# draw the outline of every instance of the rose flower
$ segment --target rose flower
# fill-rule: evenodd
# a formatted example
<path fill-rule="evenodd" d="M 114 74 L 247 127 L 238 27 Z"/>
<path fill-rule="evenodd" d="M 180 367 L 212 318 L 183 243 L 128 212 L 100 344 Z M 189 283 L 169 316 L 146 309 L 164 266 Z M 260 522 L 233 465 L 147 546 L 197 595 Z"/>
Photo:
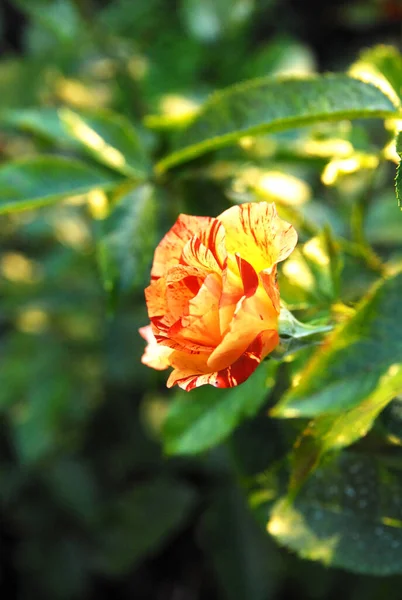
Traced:
<path fill-rule="evenodd" d="M 276 280 L 277 263 L 289 256 L 297 243 L 297 234 L 292 226 L 278 217 L 274 203 L 260 202 L 233 206 L 215 218 L 180 215 L 174 225 L 161 241 L 155 252 L 150 286 L 144 291 L 151 325 L 141 328 L 139 333 L 149 343 L 141 360 L 145 364 L 159 370 L 173 367 L 167 383 L 168 388 L 176 384 L 188 391 L 205 383 L 222 388 L 235 386 L 246 380 L 260 363 L 279 343 L 278 320 L 280 308 L 279 290 Z"/>

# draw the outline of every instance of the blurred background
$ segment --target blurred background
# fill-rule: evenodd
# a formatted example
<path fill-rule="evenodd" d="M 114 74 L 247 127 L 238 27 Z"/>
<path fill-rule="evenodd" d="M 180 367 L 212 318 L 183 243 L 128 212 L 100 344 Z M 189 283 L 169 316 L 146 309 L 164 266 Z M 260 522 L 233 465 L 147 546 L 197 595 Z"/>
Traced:
<path fill-rule="evenodd" d="M 144 346 L 137 329 L 147 323 L 142 289 L 147 285 L 154 247 L 180 211 L 216 215 L 251 188 L 251 172 L 221 188 L 225 173 L 208 171 L 210 178 L 174 180 L 155 202 L 145 197 L 132 222 L 134 271 L 128 266 L 128 283 L 111 303 L 101 279 L 102 198 L 77 196 L 54 207 L 0 216 L 0 597 L 9 600 L 125 599 L 136 600 L 279 600 L 286 597 L 353 600 L 399 596 L 402 579 L 370 579 L 303 561 L 275 545 L 248 509 L 240 485 L 267 467 L 286 448 L 276 425 L 262 414 L 240 426 L 228 443 L 195 457 L 169 457 L 162 450 L 160 427 L 173 393 L 165 389 L 165 374 L 149 370 L 139 362 Z M 77 110 L 111 109 L 126 116 L 136 126 L 145 147 L 158 158 L 166 151 L 169 124 L 189 115 L 212 91 L 248 78 L 280 73 L 303 73 L 346 70 L 363 49 L 382 42 L 401 48 L 402 5 L 399 0 L 303 0 L 0 0 L 0 161 L 41 153 L 73 152 L 53 118 L 53 108 L 62 106 Z M 394 209 L 393 172 L 388 169 L 383 178 L 385 200 L 380 210 L 375 204 L 366 224 L 367 237 L 389 255 L 401 234 L 388 217 Z M 317 226 L 327 219 L 335 232 L 342 233 L 345 223 L 320 190 L 319 198 L 306 213 Z M 290 181 L 290 197 L 303 201 L 321 189 L 300 167 Z M 347 293 L 353 300 L 373 278 L 369 268 Z M 336 184 L 336 165 L 323 183 Z M 337 129 L 336 137 L 350 140 L 349 133 Z M 329 157 L 316 156 L 321 169 Z M 339 182 L 355 191 L 355 182 Z M 363 135 L 356 147 L 367 146 Z"/>

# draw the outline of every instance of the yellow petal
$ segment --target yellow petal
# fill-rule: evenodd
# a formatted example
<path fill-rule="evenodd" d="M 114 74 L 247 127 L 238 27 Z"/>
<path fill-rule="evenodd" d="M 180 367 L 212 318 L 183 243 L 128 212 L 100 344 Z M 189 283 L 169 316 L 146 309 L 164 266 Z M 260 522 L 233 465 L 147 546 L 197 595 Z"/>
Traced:
<path fill-rule="evenodd" d="M 247 203 L 230 208 L 217 217 L 225 229 L 225 242 L 228 253 L 237 253 L 251 264 L 257 273 L 272 268 L 276 263 L 285 259 L 293 250 L 297 242 L 297 234 L 292 225 L 283 220 L 277 215 L 276 208 L 273 203 L 259 202 L 261 203 Z"/>

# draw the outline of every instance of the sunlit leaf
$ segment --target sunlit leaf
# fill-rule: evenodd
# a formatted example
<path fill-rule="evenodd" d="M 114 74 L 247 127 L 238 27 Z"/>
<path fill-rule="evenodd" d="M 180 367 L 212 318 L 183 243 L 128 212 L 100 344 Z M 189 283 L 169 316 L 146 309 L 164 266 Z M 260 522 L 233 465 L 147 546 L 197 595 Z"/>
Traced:
<path fill-rule="evenodd" d="M 58 145 L 73 147 L 78 145 L 75 140 L 67 132 L 63 126 L 56 108 L 44 107 L 40 108 L 10 109 L 0 111 L 0 121 L 2 125 L 20 130 L 29 133 Z"/>
<path fill-rule="evenodd" d="M 0 168 L 0 213 L 36 208 L 53 203 L 65 197 L 84 194 L 95 188 L 110 189 L 122 182 L 122 178 L 110 172 L 103 172 L 74 159 L 51 156 L 43 156 L 7 163 Z"/>
<path fill-rule="evenodd" d="M 332 462 L 317 470 L 308 481 L 293 504 L 283 498 L 274 506 L 268 526 L 268 530 L 280 544 L 297 552 L 301 557 L 320 561 L 329 566 L 345 568 L 356 572 L 374 575 L 388 575 L 402 572 L 402 492 L 400 468 L 390 468 L 379 459 L 369 455 L 342 454 L 336 462 Z"/>
<path fill-rule="evenodd" d="M 285 417 L 304 417 L 349 410 L 370 398 L 384 378 L 392 377 L 402 362 L 402 306 L 400 300 L 402 285 L 402 274 L 400 273 L 375 286 L 370 293 L 360 304 L 355 313 L 347 322 L 332 333 L 300 374 L 300 383 L 287 392 L 273 411 L 275 415 Z"/>
<path fill-rule="evenodd" d="M 340 449 L 353 443 L 367 434 L 379 414 L 393 399 L 402 389 L 402 365 L 395 365 L 384 375 L 380 378 L 377 388 L 358 405 L 350 409 L 334 415 L 322 415 L 311 421 L 298 440 L 293 453 L 293 468 L 291 476 L 291 488 L 296 491 L 309 474 L 319 463 L 323 455 L 327 452 Z"/>
<path fill-rule="evenodd" d="M 396 116 L 397 110 L 389 98 L 374 86 L 341 74 L 333 74 L 324 76 L 303 79 L 289 78 L 265 78 L 248 81 L 214 94 L 206 103 L 186 130 L 178 134 L 176 150 L 158 163 L 157 170 L 162 171 L 206 152 L 234 142 L 244 135 L 283 131 L 322 121 L 334 121 L 342 119 L 385 117 Z"/>
<path fill-rule="evenodd" d="M 370 81 L 385 91 L 387 94 L 392 96 L 397 101 L 402 99 L 402 55 L 395 46 L 383 45 L 379 45 L 362 52 L 357 62 L 353 64 L 350 70 L 353 75 L 366 81 Z"/>
<path fill-rule="evenodd" d="M 79 115 L 67 109 L 61 109 L 59 112 L 61 120 L 69 134 L 78 141 L 99 161 L 109 167 L 129 177 L 144 179 L 149 169 L 146 155 L 136 132 L 130 121 L 123 116 L 109 112 L 99 112 L 88 115 Z"/>
<path fill-rule="evenodd" d="M 308 240 L 303 246 L 299 245 L 281 268 L 279 276 L 281 295 L 285 302 L 291 306 L 303 308 L 311 307 L 326 308 L 339 298 L 340 276 L 342 269 L 342 261 L 339 247 L 329 229 L 328 227 L 318 235 Z"/>

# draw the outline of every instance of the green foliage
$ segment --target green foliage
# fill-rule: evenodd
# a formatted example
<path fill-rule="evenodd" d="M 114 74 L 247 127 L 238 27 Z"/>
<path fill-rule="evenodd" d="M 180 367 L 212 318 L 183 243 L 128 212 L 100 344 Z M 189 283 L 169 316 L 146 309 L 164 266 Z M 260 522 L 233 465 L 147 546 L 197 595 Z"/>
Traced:
<path fill-rule="evenodd" d="M 402 323 L 401 307 L 399 299 L 402 286 L 402 273 L 391 277 L 375 287 L 356 309 L 356 313 L 341 327 L 336 330 L 325 342 L 324 347 L 319 349 L 300 375 L 300 384 L 289 391 L 275 409 L 275 414 L 290 417 L 308 417 L 328 413 L 338 413 L 343 410 L 353 408 L 370 397 L 377 387 L 387 389 L 390 380 L 394 377 L 399 377 L 399 366 L 402 360 L 401 334 L 398 330 Z M 381 342 L 387 340 L 386 345 Z"/>
<path fill-rule="evenodd" d="M 383 79 L 389 84 L 399 99 L 402 99 L 402 79 L 401 75 L 402 65 L 402 56 L 398 50 L 392 46 L 380 45 L 364 51 L 359 58 L 357 65 L 359 67 L 368 67 L 369 72 L 373 71 L 378 78 Z"/>
<path fill-rule="evenodd" d="M 68 110 L 63 110 L 61 117 L 62 122 L 72 137 L 76 139 L 100 162 L 128 177 L 144 179 L 147 174 L 148 167 L 145 153 L 137 134 L 130 121 L 122 116 L 111 113 L 100 113 L 89 116 L 80 116 Z"/>
<path fill-rule="evenodd" d="M 63 198 L 85 194 L 94 189 L 111 189 L 122 181 L 113 174 L 100 171 L 74 159 L 48 156 L 49 157 L 36 157 L 8 163 L 0 168 L 0 213 L 36 208 L 53 203 Z"/>
<path fill-rule="evenodd" d="M 269 594 L 274 592 L 277 585 L 278 567 L 280 568 L 280 559 L 276 549 L 264 533 L 248 510 L 245 500 L 236 488 L 229 488 L 218 493 L 213 497 L 201 523 L 201 543 L 210 557 L 220 585 L 225 595 L 228 600 L 244 600 L 248 598 L 263 599 Z"/>
<path fill-rule="evenodd" d="M 136 562 L 149 554 L 165 542 L 169 535 L 184 523 L 194 503 L 195 497 L 192 488 L 172 481 L 156 480 L 149 483 L 137 485 L 112 503 L 109 510 L 105 516 L 98 545 L 97 568 L 115 576 L 129 571 Z M 163 497 L 163 511 L 160 510 L 160 504 Z"/>
<path fill-rule="evenodd" d="M 396 116 L 397 111 L 390 99 L 374 86 L 343 75 L 327 75 L 322 77 L 301 79 L 287 78 L 277 80 L 269 78 L 250 81 L 218 93 L 211 97 L 191 124 L 179 137 L 176 151 L 158 163 L 157 169 L 161 171 L 208 151 L 236 141 L 243 136 L 271 132 L 277 132 L 308 125 L 320 121 L 331 121 L 345 119 L 382 117 L 383 118 Z"/>
<path fill-rule="evenodd" d="M 116 203 L 107 219 L 101 222 L 102 231 L 97 248 L 100 268 L 105 289 L 110 292 L 116 290 L 117 292 L 128 291 L 133 288 L 146 285 L 150 264 L 149 257 L 152 255 L 156 241 L 154 236 L 157 204 L 155 199 L 156 191 L 149 185 L 144 185 L 127 193 Z"/>
<path fill-rule="evenodd" d="M 395 183 L 396 187 L 396 193 L 398 201 L 400 207 L 402 207 L 402 175 L 400 163 L 398 165 Z M 402 159 L 402 133 L 399 133 L 397 137 L 396 144 L 396 150 L 400 158 Z"/>
<path fill-rule="evenodd" d="M 173 400 L 164 424 L 164 435 L 165 449 L 168 454 L 193 454 L 201 452 L 224 441 L 243 419 L 253 417 L 262 406 L 275 382 L 276 363 L 272 360 L 267 367 L 261 367 L 241 387 L 225 390 L 211 390 L 203 388 L 195 391 L 192 398 L 188 398 L 188 394 L 179 393 L 176 400 Z"/>
<path fill-rule="evenodd" d="M 278 541 L 306 558 L 323 561 L 327 565 L 346 568 L 359 573 L 375 575 L 387 575 L 401 572 L 401 490 L 399 469 L 376 457 L 351 453 L 343 455 L 337 460 L 324 466 L 311 477 L 294 504 L 290 504 L 287 499 L 280 500 L 273 509 L 268 526 L 269 531 Z"/>
<path fill-rule="evenodd" d="M 299 560 L 298 556 L 360 574 L 401 575 L 401 539 L 402 261 L 402 170 L 398 167 L 395 198 L 395 164 L 402 155 L 401 113 L 402 57 L 396 47 L 379 45 L 365 50 L 357 59 L 345 49 L 343 66 L 337 53 L 318 57 L 294 13 L 272 0 L 182 0 L 170 11 L 162 0 L 101 2 L 65 0 L 16 0 L 13 7 L 25 15 L 19 54 L 8 52 L 4 37 L 0 67 L 0 592 L 12 600 L 87 600 L 106 598 L 232 600 L 274 600 L 286 595 L 322 600 L 354 588 L 347 598 L 377 600 L 385 594 L 397 600 L 400 580 L 366 580 Z M 282 304 L 279 322 L 280 344 L 243 385 L 225 390 L 205 386 L 188 392 L 166 390 L 166 372 L 151 371 L 140 362 L 145 345 L 137 330 L 148 323 L 144 297 L 155 247 L 180 213 L 216 216 L 235 202 L 275 201 L 280 216 L 294 225 L 300 238 L 296 251 L 277 268 Z M 317 63 L 340 73 L 314 73 Z M 345 25 L 352 27 L 350 13 L 341 9 Z M 18 589 L 14 596 L 7 590 L 16 578 Z"/>

